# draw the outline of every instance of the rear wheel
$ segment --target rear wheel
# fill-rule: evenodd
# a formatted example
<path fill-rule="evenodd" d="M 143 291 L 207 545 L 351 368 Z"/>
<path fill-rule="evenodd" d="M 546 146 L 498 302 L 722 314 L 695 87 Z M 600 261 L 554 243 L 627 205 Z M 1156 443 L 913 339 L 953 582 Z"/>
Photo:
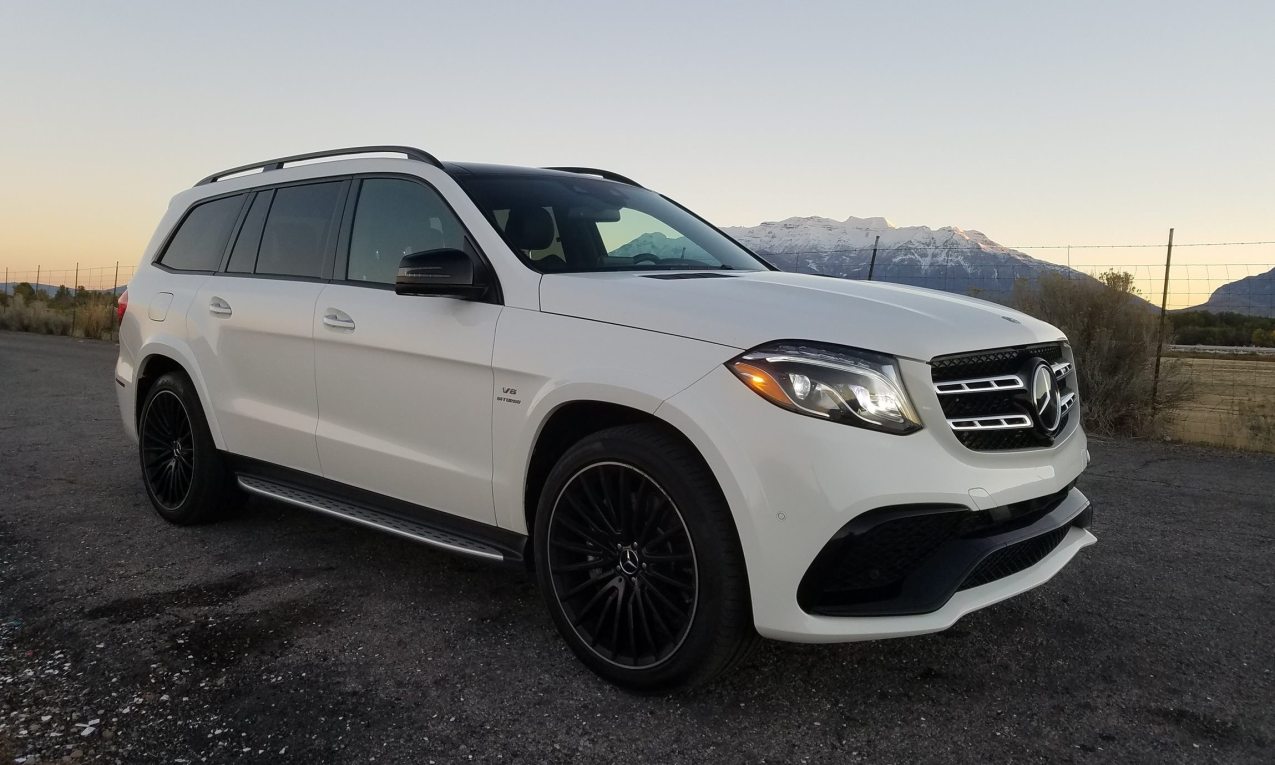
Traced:
<path fill-rule="evenodd" d="M 173 371 L 160 377 L 147 392 L 139 420 L 139 454 L 146 493 L 159 515 L 170 522 L 182 525 L 206 522 L 243 503 L 243 495 L 231 484 L 232 478 L 213 442 L 203 410 L 188 378 Z"/>
<path fill-rule="evenodd" d="M 755 640 L 742 554 L 729 510 L 702 460 L 679 439 L 659 426 L 641 425 L 609 429 L 588 437 L 565 453 L 548 477 L 537 512 L 535 534 L 537 576 L 548 607 L 562 635 L 580 659 L 607 680 L 635 691 L 656 692 L 685 688 L 710 680 L 742 657 Z"/>

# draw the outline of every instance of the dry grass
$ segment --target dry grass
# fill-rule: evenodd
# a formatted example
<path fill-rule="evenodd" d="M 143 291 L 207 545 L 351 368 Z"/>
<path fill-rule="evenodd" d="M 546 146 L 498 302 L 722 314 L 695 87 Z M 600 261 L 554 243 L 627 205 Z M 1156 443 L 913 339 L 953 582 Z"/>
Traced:
<path fill-rule="evenodd" d="M 1193 395 L 1186 400 L 1162 412 L 1159 430 L 1161 435 L 1173 440 L 1257 451 L 1275 452 L 1275 364 L 1261 360 L 1220 359 L 1211 357 L 1175 358 L 1193 382 Z"/>
<path fill-rule="evenodd" d="M 21 295 L 13 295 L 0 306 L 0 329 L 106 340 L 114 339 L 114 302 L 105 296 L 93 296 L 81 301 L 81 305 L 61 307 L 52 305 L 48 300 L 27 300 Z"/>

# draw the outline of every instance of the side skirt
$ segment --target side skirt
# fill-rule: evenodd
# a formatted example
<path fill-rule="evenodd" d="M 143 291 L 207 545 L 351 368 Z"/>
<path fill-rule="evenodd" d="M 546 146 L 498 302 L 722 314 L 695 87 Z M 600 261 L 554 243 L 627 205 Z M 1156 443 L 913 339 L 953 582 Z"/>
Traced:
<path fill-rule="evenodd" d="M 379 530 L 451 552 L 522 567 L 525 561 L 529 538 L 521 534 L 385 496 L 302 472 L 231 454 L 223 454 L 236 474 L 239 486 L 249 493 Z"/>

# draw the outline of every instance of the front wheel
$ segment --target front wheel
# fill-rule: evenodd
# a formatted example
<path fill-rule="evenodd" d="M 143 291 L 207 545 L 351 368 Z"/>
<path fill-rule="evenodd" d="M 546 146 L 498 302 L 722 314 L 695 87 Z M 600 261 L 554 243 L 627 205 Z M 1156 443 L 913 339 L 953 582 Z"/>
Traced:
<path fill-rule="evenodd" d="M 556 625 L 576 655 L 595 672 L 615 684 L 640 692 L 660 692 L 686 688 L 708 681 L 740 660 L 755 641 L 744 560 L 731 515 L 706 465 L 686 444 L 658 425 L 616 427 L 587 437 L 565 453 L 548 477 L 537 510 L 534 539 L 538 582 Z"/>

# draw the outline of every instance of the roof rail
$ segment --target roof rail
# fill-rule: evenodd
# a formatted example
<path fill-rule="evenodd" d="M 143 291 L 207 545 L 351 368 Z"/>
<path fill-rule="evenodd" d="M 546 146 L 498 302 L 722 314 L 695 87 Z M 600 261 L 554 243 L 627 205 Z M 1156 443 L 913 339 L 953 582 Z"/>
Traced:
<path fill-rule="evenodd" d="M 196 186 L 209 184 L 231 175 L 259 169 L 263 172 L 282 169 L 285 164 L 315 159 L 373 153 L 397 153 L 405 155 L 409 159 L 425 162 L 441 169 L 443 165 L 436 157 L 420 149 L 404 146 L 388 145 L 384 146 L 366 146 L 327 150 L 272 159 L 227 169 L 201 179 Z"/>
<path fill-rule="evenodd" d="M 633 180 L 617 173 L 610 171 L 601 169 L 584 167 L 548 167 L 543 169 L 581 174 L 594 175 L 604 179 L 623 183 L 640 188 L 644 188 L 639 184 Z"/>

